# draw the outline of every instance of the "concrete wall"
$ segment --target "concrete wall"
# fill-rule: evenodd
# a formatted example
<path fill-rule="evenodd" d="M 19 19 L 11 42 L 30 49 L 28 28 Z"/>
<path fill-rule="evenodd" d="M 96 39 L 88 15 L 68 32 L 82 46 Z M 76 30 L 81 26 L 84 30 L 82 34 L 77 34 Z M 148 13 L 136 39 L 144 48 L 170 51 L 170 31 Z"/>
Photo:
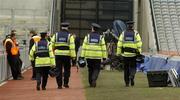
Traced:
<path fill-rule="evenodd" d="M 0 9 L 7 9 L 11 8 L 18 9 L 50 9 L 51 0 L 0 0 Z"/>
<path fill-rule="evenodd" d="M 0 0 L 0 23 L 1 25 L 6 24 L 22 24 L 33 23 L 37 24 L 37 22 L 40 23 L 47 24 L 49 23 L 51 6 L 52 0 Z"/>
<path fill-rule="evenodd" d="M 49 30 L 50 18 L 51 12 L 50 14 L 52 4 L 52 0 L 0 0 L 0 39 L 5 37 L 3 35 L 9 33 L 11 29 L 15 29 L 19 32 L 17 33 L 27 33 L 28 31 L 29 30 L 34 29 L 40 32 Z"/>
<path fill-rule="evenodd" d="M 139 32 L 141 35 L 143 43 L 143 51 L 146 52 L 155 52 L 157 50 L 156 45 L 154 33 L 154 30 L 152 20 L 151 10 L 149 0 L 139 0 L 138 3 L 139 4 L 138 7 L 139 11 L 138 9 L 138 28 Z"/>

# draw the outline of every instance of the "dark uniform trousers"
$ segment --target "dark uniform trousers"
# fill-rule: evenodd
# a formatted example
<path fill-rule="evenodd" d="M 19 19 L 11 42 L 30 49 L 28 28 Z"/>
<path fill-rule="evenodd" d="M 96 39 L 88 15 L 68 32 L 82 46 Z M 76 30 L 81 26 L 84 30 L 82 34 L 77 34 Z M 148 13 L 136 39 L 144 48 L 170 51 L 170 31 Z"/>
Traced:
<path fill-rule="evenodd" d="M 70 73 L 71 69 L 71 57 L 69 56 L 55 56 L 56 62 L 56 68 L 57 68 L 59 72 L 59 76 L 56 77 L 56 82 L 57 80 L 58 87 L 61 87 L 63 83 L 63 67 L 64 69 L 64 85 L 68 85 L 69 81 L 70 74 L 71 72 Z"/>
<path fill-rule="evenodd" d="M 32 78 L 36 78 L 36 74 L 35 67 L 35 61 L 33 60 L 31 61 L 32 69 Z"/>
<path fill-rule="evenodd" d="M 100 71 L 101 61 L 100 59 L 87 59 L 87 65 L 88 63 L 87 67 L 88 65 L 88 71 L 89 83 L 91 86 L 92 83 L 96 83 L 96 81 L 98 77 Z"/>
<path fill-rule="evenodd" d="M 42 88 L 45 88 L 47 83 L 49 70 L 50 67 L 35 67 L 36 72 L 36 76 L 37 86 L 40 86 L 42 82 Z M 41 80 L 42 80 L 42 81 L 41 82 Z"/>
<path fill-rule="evenodd" d="M 21 71 L 23 63 L 19 55 L 18 60 L 19 72 L 20 72 L 18 76 L 18 77 L 22 77 Z"/>
<path fill-rule="evenodd" d="M 19 65 L 18 56 L 7 55 L 7 59 L 11 69 L 11 72 L 14 80 L 15 79 L 16 80 L 17 79 L 20 74 L 21 76 L 21 71 L 19 69 Z"/>
<path fill-rule="evenodd" d="M 134 78 L 136 73 L 136 57 L 124 57 L 124 76 L 125 84 L 129 85 L 130 80 L 132 82 L 134 82 Z"/>

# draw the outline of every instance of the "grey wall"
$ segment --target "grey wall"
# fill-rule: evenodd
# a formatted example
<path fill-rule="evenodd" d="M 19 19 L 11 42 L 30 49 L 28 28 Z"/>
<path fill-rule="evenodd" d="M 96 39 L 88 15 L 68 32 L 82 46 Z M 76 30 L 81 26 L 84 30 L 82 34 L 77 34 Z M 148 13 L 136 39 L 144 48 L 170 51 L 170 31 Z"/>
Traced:
<path fill-rule="evenodd" d="M 49 9 L 51 5 L 51 0 L 0 0 L 0 9 L 7 9 L 11 8 L 18 9 Z"/>
<path fill-rule="evenodd" d="M 52 4 L 52 0 L 0 0 L 0 34 L 5 34 L 9 33 L 6 31 L 9 30 L 15 27 L 16 30 L 18 30 L 18 32 L 24 31 L 24 29 L 33 29 L 42 30 L 44 31 L 49 29 L 50 19 L 50 14 Z M 47 25 L 48 27 L 48 28 L 46 27 Z"/>
<path fill-rule="evenodd" d="M 51 0 L 0 0 L 0 16 L 3 17 L 7 17 L 9 16 L 10 18 L 15 17 L 21 17 L 23 19 L 25 17 L 33 18 L 34 18 L 38 16 L 47 17 L 50 15 L 51 4 Z M 21 16 L 25 16 L 23 17 Z"/>

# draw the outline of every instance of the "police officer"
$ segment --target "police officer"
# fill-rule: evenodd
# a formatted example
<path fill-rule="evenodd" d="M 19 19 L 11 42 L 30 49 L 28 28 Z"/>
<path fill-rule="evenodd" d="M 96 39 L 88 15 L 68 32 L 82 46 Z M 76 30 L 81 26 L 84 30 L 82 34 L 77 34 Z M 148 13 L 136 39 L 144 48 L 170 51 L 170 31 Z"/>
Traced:
<path fill-rule="evenodd" d="M 128 87 L 130 82 L 132 87 L 133 85 L 134 87 L 135 82 L 134 84 L 134 79 L 136 71 L 136 56 L 140 54 L 141 53 L 141 49 L 142 43 L 141 38 L 139 34 L 136 30 L 133 29 L 134 22 L 132 21 L 128 21 L 127 24 L 127 30 L 123 31 L 119 38 L 118 42 L 117 51 L 117 55 L 119 55 L 123 56 L 124 62 L 124 80 L 127 88 Z"/>
<path fill-rule="evenodd" d="M 62 89 L 62 84 L 65 88 L 69 88 L 69 82 L 71 67 L 71 60 L 74 60 L 76 56 L 75 51 L 75 47 L 74 38 L 70 33 L 68 30 L 69 24 L 70 23 L 64 22 L 62 23 L 61 24 L 61 31 L 54 34 L 54 35 L 51 40 L 52 40 L 53 47 L 55 55 L 56 65 L 56 67 L 59 71 L 60 72 L 59 76 L 56 77 L 57 85 L 58 85 L 58 89 Z M 64 69 L 64 80 L 63 77 L 63 67 Z"/>
<path fill-rule="evenodd" d="M 35 39 L 37 36 L 36 32 L 33 30 L 30 31 L 31 38 L 29 42 L 29 54 L 30 52 L 30 51 L 35 42 Z M 35 80 L 36 78 L 35 65 L 35 61 L 33 60 L 31 60 L 32 71 L 32 75 L 31 80 Z M 34 55 L 34 57 L 35 57 L 35 56 Z"/>
<path fill-rule="evenodd" d="M 96 81 L 98 77 L 100 70 L 101 62 L 102 58 L 104 61 L 107 57 L 106 45 L 105 44 L 104 37 L 100 35 L 99 29 L 100 31 L 101 26 L 95 23 L 92 23 L 91 26 L 92 26 L 91 33 L 86 36 L 85 37 L 84 41 L 83 42 L 81 54 L 81 58 L 79 59 L 85 59 L 87 60 L 88 74 L 88 78 L 90 86 L 91 87 L 96 87 Z"/>
<path fill-rule="evenodd" d="M 30 58 L 31 60 L 35 60 L 35 65 L 36 75 L 36 79 L 37 83 L 36 88 L 39 92 L 40 88 L 40 84 L 42 88 L 42 90 L 46 90 L 46 86 L 48 78 L 49 67 L 51 66 L 55 66 L 55 60 L 54 55 L 52 50 L 52 46 L 48 41 L 46 38 L 47 37 L 47 33 L 45 32 L 41 32 L 43 33 L 39 33 L 41 34 L 41 38 L 40 41 L 39 41 L 35 43 L 30 51 Z M 35 58 L 34 56 L 35 54 Z M 42 81 L 41 80 L 42 77 Z M 42 83 L 42 86 L 41 84 Z"/>

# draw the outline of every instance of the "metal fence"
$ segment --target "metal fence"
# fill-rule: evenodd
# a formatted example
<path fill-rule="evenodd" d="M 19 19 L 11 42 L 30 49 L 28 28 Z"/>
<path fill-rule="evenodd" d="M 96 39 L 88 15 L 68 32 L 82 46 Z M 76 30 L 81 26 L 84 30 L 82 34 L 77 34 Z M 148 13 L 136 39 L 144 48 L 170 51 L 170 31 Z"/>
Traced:
<path fill-rule="evenodd" d="M 6 53 L 3 51 L 2 53 L 1 51 L 0 58 L 0 83 L 1 83 L 7 80 L 11 77 L 11 72 L 10 67 L 7 61 Z M 21 57 L 19 58 L 21 58 L 23 62 L 22 69 L 21 68 L 22 71 L 28 68 L 29 66 L 30 68 L 30 62 L 28 56 L 28 52 L 27 48 L 23 48 L 25 49 L 20 50 L 20 53 Z"/>
<path fill-rule="evenodd" d="M 9 7 L 3 8 L 3 6 L 0 10 L 0 82 L 1 84 L 4 80 L 5 81 L 11 77 L 11 71 L 7 61 L 5 50 L 2 43 L 5 38 L 6 35 L 9 34 L 12 29 L 15 29 L 17 32 L 16 37 L 19 44 L 20 50 L 20 56 L 23 62 L 22 70 L 23 70 L 27 69 L 30 65 L 30 62 L 28 56 L 28 52 L 29 42 L 30 38 L 29 33 L 30 30 L 34 30 L 38 33 L 44 31 L 49 31 L 50 15 L 51 11 L 50 10 L 50 5 L 48 6 L 47 4 L 47 8 L 43 9 L 39 8 L 38 10 L 38 7 L 33 9 L 24 9 L 20 7 L 16 8 L 7 8 Z M 50 2 L 50 0 L 48 1 Z"/>
<path fill-rule="evenodd" d="M 9 71 L 8 73 L 9 67 L 7 65 L 7 61 L 6 56 L 3 51 L 0 55 L 0 83 L 4 81 L 5 80 L 7 80 L 9 76 L 8 77 L 9 73 L 8 75 Z"/>

